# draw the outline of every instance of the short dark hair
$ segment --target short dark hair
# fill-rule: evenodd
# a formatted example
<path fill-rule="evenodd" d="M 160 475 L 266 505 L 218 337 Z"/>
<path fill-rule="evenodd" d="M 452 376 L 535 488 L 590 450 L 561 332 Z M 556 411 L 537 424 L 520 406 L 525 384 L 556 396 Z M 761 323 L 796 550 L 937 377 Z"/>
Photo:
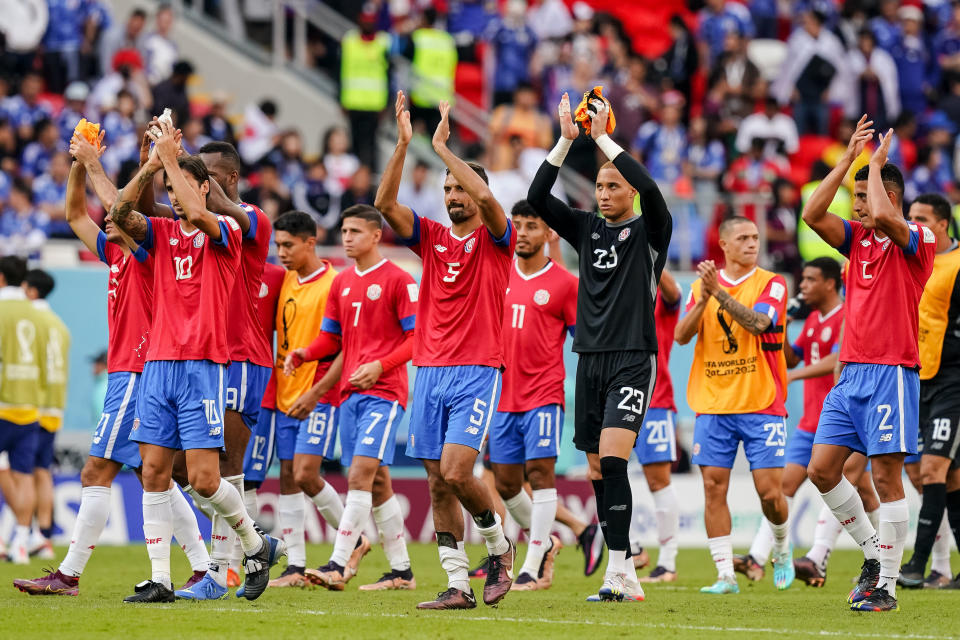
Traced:
<path fill-rule="evenodd" d="M 203 162 L 196 156 L 180 156 L 178 159 L 178 166 L 185 172 L 189 174 L 200 184 L 210 179 L 208 170 Z M 169 181 L 165 175 L 165 182 Z"/>
<path fill-rule="evenodd" d="M 737 224 L 745 223 L 757 224 L 749 218 L 742 216 L 731 216 L 722 221 L 718 228 L 718 235 L 723 236 L 729 229 Z"/>
<path fill-rule="evenodd" d="M 25 278 L 27 271 L 27 263 L 25 259 L 15 256 L 5 256 L 0 259 L 0 272 L 4 277 L 7 286 L 20 286 Z"/>
<path fill-rule="evenodd" d="M 511 211 L 511 217 L 527 217 L 540 218 L 540 216 L 532 205 L 525 199 L 521 199 L 513 204 Z"/>
<path fill-rule="evenodd" d="M 10 184 L 11 189 L 22 193 L 32 205 L 33 201 L 33 192 L 30 186 L 26 181 L 26 180 L 20 177 L 14 177 Z"/>
<path fill-rule="evenodd" d="M 952 217 L 951 206 L 948 200 L 938 193 L 926 193 L 918 195 L 912 202 L 931 206 L 934 214 L 939 220 L 950 220 Z"/>
<path fill-rule="evenodd" d="M 134 9 L 131 13 L 131 17 L 147 18 L 147 12 L 143 9 L 138 7 Z"/>
<path fill-rule="evenodd" d="M 36 289 L 40 299 L 44 299 L 51 293 L 55 286 L 55 282 L 52 276 L 46 271 L 39 269 L 32 269 L 27 272 L 24 279 L 26 285 Z"/>
<path fill-rule="evenodd" d="M 826 256 L 822 256 L 806 262 L 804 267 L 811 267 L 819 269 L 823 275 L 824 279 L 834 281 L 836 290 L 840 292 L 842 285 L 842 273 L 840 265 L 835 259 Z"/>
<path fill-rule="evenodd" d="M 903 176 L 899 168 L 894 163 L 885 163 L 881 169 L 881 180 L 886 187 L 896 192 L 902 200 L 904 190 L 904 181 Z M 856 173 L 854 177 L 854 181 L 864 181 L 868 180 L 869 174 L 869 163 L 860 168 Z"/>
<path fill-rule="evenodd" d="M 375 225 L 378 229 L 382 229 L 383 225 L 383 219 L 379 211 L 374 206 L 363 204 L 356 204 L 349 207 L 342 212 L 341 219 L 341 224 L 346 218 L 354 217 L 362 219 Z"/>
<path fill-rule="evenodd" d="M 481 177 L 485 184 L 489 185 L 489 180 L 486 172 L 483 166 L 476 162 L 472 161 L 466 161 L 466 164 L 476 173 Z M 450 174 L 449 168 L 447 168 L 446 175 Z"/>
<path fill-rule="evenodd" d="M 196 155 L 205 154 L 220 154 L 222 160 L 229 165 L 231 170 L 240 171 L 242 167 L 242 161 L 236 148 L 231 143 L 224 141 L 211 141 L 201 146 L 196 153 Z"/>
<path fill-rule="evenodd" d="M 308 214 L 302 211 L 294 210 L 285 213 L 278 217 L 273 225 L 274 231 L 284 231 L 302 237 L 316 237 L 317 231 L 317 226 L 315 220 Z"/>

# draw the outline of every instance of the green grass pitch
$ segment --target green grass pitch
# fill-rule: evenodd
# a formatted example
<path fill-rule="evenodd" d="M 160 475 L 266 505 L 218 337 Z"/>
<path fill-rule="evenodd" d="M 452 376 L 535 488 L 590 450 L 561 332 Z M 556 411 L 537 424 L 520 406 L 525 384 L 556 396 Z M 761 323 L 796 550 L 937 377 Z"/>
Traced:
<path fill-rule="evenodd" d="M 356 638 L 449 638 L 453 640 L 529 638 L 710 638 L 877 638 L 935 640 L 960 637 L 960 591 L 898 590 L 902 611 L 882 614 L 850 612 L 844 601 L 862 557 L 857 551 L 839 551 L 832 556 L 826 587 L 815 590 L 797 582 L 785 593 L 774 590 L 771 570 L 761 583 L 750 583 L 740 575 L 740 595 L 712 596 L 698 593 L 699 587 L 714 582 L 715 570 L 706 549 L 682 549 L 679 555 L 679 582 L 667 585 L 648 585 L 646 602 L 634 604 L 596 604 L 583 601 L 600 586 L 602 570 L 589 579 L 582 574 L 582 554 L 569 547 L 559 555 L 554 586 L 549 591 L 512 593 L 495 609 L 482 605 L 471 611 L 417 612 L 416 602 L 429 599 L 446 586 L 434 545 L 413 544 L 409 549 L 419 588 L 413 592 L 359 592 L 356 585 L 375 580 L 387 567 L 382 551 L 375 547 L 363 562 L 359 574 L 343 593 L 316 589 L 270 589 L 256 602 L 233 598 L 215 602 L 182 602 L 166 605 L 125 605 L 120 602 L 137 582 L 149 576 L 149 564 L 143 546 L 97 548 L 82 579 L 80 597 L 30 597 L 11 587 L 13 578 L 40 576 L 42 567 L 57 564 L 35 561 L 28 567 L 0 564 L 0 638 L 36 638 L 49 634 L 71 638 L 163 639 L 245 638 Z M 327 560 L 331 545 L 310 545 L 307 562 L 316 566 Z M 182 553 L 172 549 L 174 576 L 182 583 L 190 573 Z M 469 548 L 472 562 L 485 555 L 480 546 Z M 481 581 L 472 581 L 480 603 Z M 58 560 L 66 550 L 58 548 Z M 955 553 L 954 568 L 960 567 Z"/>

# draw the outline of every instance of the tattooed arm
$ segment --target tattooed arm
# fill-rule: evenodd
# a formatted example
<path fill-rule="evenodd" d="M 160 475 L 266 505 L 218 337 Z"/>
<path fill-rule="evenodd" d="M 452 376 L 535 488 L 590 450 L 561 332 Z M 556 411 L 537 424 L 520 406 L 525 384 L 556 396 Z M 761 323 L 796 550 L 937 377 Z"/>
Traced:
<path fill-rule="evenodd" d="M 768 329 L 772 322 L 770 317 L 760 312 L 750 308 L 738 302 L 726 291 L 720 287 L 717 278 L 717 270 L 713 261 L 703 261 L 698 266 L 698 271 L 702 281 L 702 288 L 705 294 L 712 295 L 718 302 L 721 308 L 729 313 L 735 321 L 754 335 L 759 335 Z"/>
<path fill-rule="evenodd" d="M 120 191 L 114 204 L 110 211 L 111 218 L 116 225 L 138 243 L 145 240 L 147 229 L 147 220 L 145 216 L 134 209 L 136 203 L 146 185 L 153 180 L 154 176 L 161 167 L 154 154 L 149 162 L 144 165 L 127 185 Z"/>

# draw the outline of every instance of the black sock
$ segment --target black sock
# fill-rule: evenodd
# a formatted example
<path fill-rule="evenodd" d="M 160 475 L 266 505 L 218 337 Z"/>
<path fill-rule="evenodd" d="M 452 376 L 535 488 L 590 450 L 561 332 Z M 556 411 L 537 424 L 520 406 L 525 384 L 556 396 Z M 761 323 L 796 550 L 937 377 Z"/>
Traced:
<path fill-rule="evenodd" d="M 604 504 L 604 484 L 602 479 L 591 481 L 594 490 L 596 501 L 596 507 L 599 526 L 605 541 L 607 538 L 607 529 L 606 514 Z"/>
<path fill-rule="evenodd" d="M 623 551 L 629 548 L 629 531 L 632 514 L 632 494 L 627 473 L 627 460 L 612 456 L 608 456 L 601 459 L 601 471 L 603 478 L 607 531 L 605 535 L 608 548 L 612 551 Z"/>
<path fill-rule="evenodd" d="M 455 537 L 452 533 L 444 532 L 437 532 L 436 535 L 438 546 L 451 548 L 455 550 L 459 548 Z"/>
<path fill-rule="evenodd" d="M 924 484 L 922 490 L 922 501 L 919 514 L 914 552 L 909 564 L 922 574 L 925 569 L 940 526 L 946 504 L 946 485 L 942 483 Z"/>
<path fill-rule="evenodd" d="M 495 525 L 496 525 L 496 521 L 494 513 L 490 510 L 487 510 L 479 514 L 472 516 L 474 521 L 478 527 L 486 529 Z"/>
<path fill-rule="evenodd" d="M 960 546 L 960 490 L 956 490 L 946 494 L 946 505 L 948 522 L 953 534 L 955 542 Z"/>
<path fill-rule="evenodd" d="M 45 528 L 40 528 L 40 532 L 43 537 L 48 540 L 52 539 L 53 531 L 53 526 Z"/>

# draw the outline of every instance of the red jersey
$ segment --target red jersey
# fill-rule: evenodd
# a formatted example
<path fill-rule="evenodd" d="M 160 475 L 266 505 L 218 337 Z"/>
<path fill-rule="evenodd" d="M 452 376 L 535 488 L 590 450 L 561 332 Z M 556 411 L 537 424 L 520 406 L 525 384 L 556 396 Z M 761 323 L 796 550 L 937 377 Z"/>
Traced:
<path fill-rule="evenodd" d="M 654 390 L 650 402 L 650 408 L 668 409 L 676 413 L 677 409 L 675 403 L 671 376 L 669 370 L 669 359 L 674 340 L 674 331 L 679 319 L 682 302 L 682 296 L 674 305 L 670 306 L 663 302 L 662 294 L 658 291 L 656 300 L 654 316 L 658 345 L 657 362 L 657 372 Z"/>
<path fill-rule="evenodd" d="M 227 334 L 227 306 L 240 266 L 242 236 L 239 225 L 231 218 L 217 215 L 221 236 L 220 241 L 214 241 L 197 228 L 191 233 L 184 232 L 179 221 L 171 218 L 147 218 L 147 232 L 143 245 L 154 257 L 154 280 L 155 303 L 147 361 L 164 360 L 210 360 L 221 365 L 230 361 Z"/>
<path fill-rule="evenodd" d="M 839 339 L 843 322 L 842 303 L 824 315 L 819 312 L 813 312 L 807 318 L 797 340 L 793 343 L 792 347 L 797 356 L 803 359 L 803 363 L 807 366 L 818 363 L 824 356 L 839 350 Z M 804 379 L 804 412 L 797 426 L 798 429 L 811 433 L 816 431 L 823 402 L 834 384 L 833 372 L 821 376 Z"/>
<path fill-rule="evenodd" d="M 258 322 L 267 339 L 273 354 L 274 337 L 277 303 L 286 270 L 280 266 L 267 262 L 264 266 L 257 307 Z M 261 407 L 269 409 L 276 409 L 276 387 L 275 372 L 271 370 L 271 376 L 262 398 Z"/>
<path fill-rule="evenodd" d="M 516 240 L 512 222 L 507 221 L 507 229 L 503 238 L 498 239 L 483 225 L 464 237 L 455 236 L 452 230 L 434 221 L 414 215 L 413 237 L 401 240 L 423 260 L 417 328 L 414 341 L 413 364 L 417 366 L 449 366 L 478 365 L 499 368 L 503 367 L 502 323 L 504 296 L 508 281 L 508 274 Z"/>
<path fill-rule="evenodd" d="M 153 259 L 142 247 L 126 256 L 120 246 L 108 241 L 105 233 L 101 231 L 97 239 L 97 252 L 101 261 L 109 267 L 108 293 L 107 304 L 108 333 L 107 372 L 141 372 L 147 355 L 153 305 Z"/>
<path fill-rule="evenodd" d="M 263 329 L 257 310 L 265 262 L 269 251 L 272 229 L 270 221 L 260 209 L 252 205 L 240 203 L 250 219 L 250 226 L 242 241 L 240 268 L 230 297 L 227 320 L 231 361 L 247 361 L 259 366 L 270 367 L 273 362 L 272 339 Z"/>
<path fill-rule="evenodd" d="M 918 343 L 919 303 L 926 282 L 932 272 L 936 243 L 933 231 L 921 225 L 909 224 L 910 239 L 907 247 L 901 248 L 888 237 L 880 240 L 873 231 L 867 230 L 858 222 L 844 220 L 845 239 L 839 250 L 851 263 L 846 275 L 846 324 L 839 359 L 844 362 L 893 365 L 920 368 Z"/>
<path fill-rule="evenodd" d="M 322 323 L 322 331 L 342 337 L 343 371 L 340 384 L 342 401 L 354 393 L 376 396 L 391 401 L 396 401 L 405 409 L 408 396 L 408 383 L 406 366 L 399 366 L 383 373 L 373 387 L 367 390 L 358 390 L 347 382 L 351 375 L 362 364 L 383 358 L 399 347 L 406 339 L 405 333 L 414 330 L 418 292 L 417 284 L 409 274 L 384 258 L 376 265 L 362 272 L 355 266 L 339 273 L 333 280 Z"/>
<path fill-rule="evenodd" d="M 577 278 L 552 261 L 539 271 L 531 275 L 523 275 L 515 261 L 509 273 L 509 285 L 506 291 L 503 320 L 504 368 L 502 389 L 498 410 L 505 412 L 523 412 L 553 404 L 564 405 L 564 390 L 565 372 L 563 358 L 563 347 L 567 331 L 575 328 L 578 282 Z"/>

